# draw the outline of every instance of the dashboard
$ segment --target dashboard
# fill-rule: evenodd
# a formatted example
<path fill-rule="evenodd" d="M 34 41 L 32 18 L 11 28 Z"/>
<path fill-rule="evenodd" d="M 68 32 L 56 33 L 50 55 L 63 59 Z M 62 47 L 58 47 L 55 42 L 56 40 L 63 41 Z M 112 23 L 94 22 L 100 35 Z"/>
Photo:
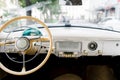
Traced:
<path fill-rule="evenodd" d="M 52 54 L 53 54 L 59 57 L 69 57 L 69 58 L 73 57 L 88 56 L 96 56 L 101 55 L 105 56 L 103 55 L 108 56 L 115 56 L 120 55 L 120 41 L 82 41 L 78 42 L 70 41 L 59 41 L 55 42 L 55 46 L 54 44 L 55 47 L 52 52 Z M 11 53 L 17 53 L 17 51 L 14 46 L 15 45 L 9 45 L 5 47 L 5 50 L 4 47 L 0 47 L 0 52 L 5 52 L 13 54 Z M 42 48 L 40 52 L 39 53 L 43 54 L 47 53 L 48 50 L 47 47 L 42 47 Z M 43 43 L 43 45 L 41 46 L 45 46 L 49 45 L 47 43 Z M 38 44 L 40 43 L 35 43 Z M 8 51 L 5 51 L 6 50 Z"/>
<path fill-rule="evenodd" d="M 53 36 L 53 45 L 52 54 L 56 55 L 57 57 L 72 58 L 83 56 L 99 56 L 97 55 L 106 56 L 115 56 L 120 55 L 120 34 L 119 32 L 115 32 L 106 30 L 93 29 L 89 28 L 77 28 L 73 26 L 69 28 L 63 27 L 59 27 L 49 28 Z M 42 42 L 42 46 L 40 42 L 35 42 L 32 44 L 36 47 L 40 46 L 42 48 L 39 51 L 40 54 L 46 54 L 48 52 L 49 46 L 49 42 Z M 10 44 L 5 47 L 3 46 L 0 47 L 0 52 L 14 53 L 14 54 L 18 53 L 17 49 L 15 48 L 14 44 Z M 21 36 L 21 34 L 25 31 L 17 31 L 19 32 L 15 32 L 9 36 L 15 37 L 16 36 Z M 40 28 L 39 30 L 41 31 L 43 37 L 48 35 L 44 32 L 44 29 Z"/>

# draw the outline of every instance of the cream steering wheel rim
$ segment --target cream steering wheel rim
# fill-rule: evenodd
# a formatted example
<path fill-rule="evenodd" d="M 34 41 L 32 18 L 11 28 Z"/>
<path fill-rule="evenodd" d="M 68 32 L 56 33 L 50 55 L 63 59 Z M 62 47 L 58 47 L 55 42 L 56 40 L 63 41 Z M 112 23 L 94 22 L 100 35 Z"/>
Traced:
<path fill-rule="evenodd" d="M 19 75 L 19 76 L 23 75 L 27 75 L 32 73 L 38 70 L 39 69 L 46 63 L 50 56 L 52 49 L 52 37 L 51 33 L 46 24 L 39 20 L 39 19 L 29 16 L 20 16 L 22 17 L 17 17 L 13 19 L 12 19 L 4 24 L 0 29 L 0 32 L 10 24 L 15 21 L 22 19 L 26 19 L 33 20 L 37 22 L 43 26 L 47 32 L 48 33 L 49 43 L 50 43 L 48 52 L 45 58 L 44 59 L 39 65 L 32 69 L 27 71 L 26 72 L 24 66 L 21 72 L 19 72 L 11 70 L 6 67 L 0 62 L 0 68 L 6 72 L 14 75 Z"/>

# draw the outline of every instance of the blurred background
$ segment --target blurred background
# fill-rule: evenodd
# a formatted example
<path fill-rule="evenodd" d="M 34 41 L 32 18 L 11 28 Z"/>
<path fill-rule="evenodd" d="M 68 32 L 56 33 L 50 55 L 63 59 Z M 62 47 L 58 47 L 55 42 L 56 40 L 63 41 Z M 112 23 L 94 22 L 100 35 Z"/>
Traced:
<path fill-rule="evenodd" d="M 0 0 L 0 22 L 3 23 L 8 20 L 12 18 L 17 16 L 21 16 L 26 15 L 36 17 L 43 21 L 44 22 L 49 23 L 53 23 L 60 22 L 63 18 L 68 19 L 73 23 L 84 22 L 88 22 L 97 23 L 101 21 L 103 21 L 109 18 L 111 19 L 115 19 L 114 18 L 119 20 L 120 18 L 120 0 L 87 0 L 54 0 Z M 70 1 L 68 4 L 67 1 Z"/>

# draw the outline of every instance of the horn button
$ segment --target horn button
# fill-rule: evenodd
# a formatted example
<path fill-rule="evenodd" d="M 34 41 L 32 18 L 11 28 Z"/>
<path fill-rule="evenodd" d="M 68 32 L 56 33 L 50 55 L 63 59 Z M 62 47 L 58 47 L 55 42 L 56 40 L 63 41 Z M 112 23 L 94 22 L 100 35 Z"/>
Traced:
<path fill-rule="evenodd" d="M 18 39 L 15 44 L 17 49 L 20 51 L 24 51 L 28 49 L 30 47 L 30 43 L 29 39 L 25 37 L 22 37 Z"/>

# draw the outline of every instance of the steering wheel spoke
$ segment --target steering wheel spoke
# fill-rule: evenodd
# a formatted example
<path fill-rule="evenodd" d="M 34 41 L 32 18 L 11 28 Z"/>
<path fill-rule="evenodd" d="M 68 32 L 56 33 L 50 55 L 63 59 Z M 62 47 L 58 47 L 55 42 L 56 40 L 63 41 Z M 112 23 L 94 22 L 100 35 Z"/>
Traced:
<path fill-rule="evenodd" d="M 16 42 L 14 41 L 8 41 L 6 42 L 0 42 L 0 46 L 1 46 L 12 44 Z"/>
<path fill-rule="evenodd" d="M 26 72 L 26 68 L 24 66 L 21 71 L 21 72 L 25 73 L 23 72 Z"/>
<path fill-rule="evenodd" d="M 22 52 L 23 58 L 23 65 L 21 73 L 22 72 L 26 72 L 26 68 L 25 65 L 26 67 L 25 62 L 25 54 L 26 53 Z"/>

